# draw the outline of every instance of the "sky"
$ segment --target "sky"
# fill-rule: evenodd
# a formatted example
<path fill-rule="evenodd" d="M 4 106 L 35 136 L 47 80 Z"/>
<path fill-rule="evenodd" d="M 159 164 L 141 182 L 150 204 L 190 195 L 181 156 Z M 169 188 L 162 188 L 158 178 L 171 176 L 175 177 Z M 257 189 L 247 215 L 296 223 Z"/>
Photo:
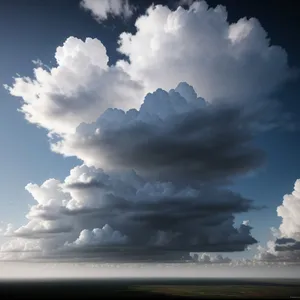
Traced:
<path fill-rule="evenodd" d="M 173 261 L 190 260 L 188 253 L 199 253 L 191 259 L 204 263 L 230 263 L 234 260 L 297 262 L 300 258 L 300 210 L 299 151 L 300 147 L 297 116 L 299 112 L 299 40 L 290 37 L 300 23 L 292 3 L 264 1 L 264 5 L 254 1 L 153 1 L 127 1 L 115 0 L 55 1 L 15 0 L 0 2 L 0 29 L 2 37 L 0 79 L 1 115 L 0 122 L 2 169 L 0 181 L 2 200 L 0 204 L 1 237 L 0 256 L 1 260 L 90 261 Z"/>

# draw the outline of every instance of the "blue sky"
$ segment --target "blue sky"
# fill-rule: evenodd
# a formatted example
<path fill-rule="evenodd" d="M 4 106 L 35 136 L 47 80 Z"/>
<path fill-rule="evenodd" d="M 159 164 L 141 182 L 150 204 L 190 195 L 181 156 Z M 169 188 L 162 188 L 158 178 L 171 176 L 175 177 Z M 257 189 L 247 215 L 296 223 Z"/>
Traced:
<path fill-rule="evenodd" d="M 42 1 L 16 1 L 0 1 L 0 35 L 2 39 L 0 54 L 1 59 L 0 78 L 1 84 L 11 84 L 13 76 L 17 73 L 23 76 L 32 76 L 33 65 L 32 60 L 37 59 L 50 66 L 54 66 L 54 55 L 56 48 L 60 45 L 71 35 L 81 39 L 91 37 L 99 39 L 106 46 L 110 59 L 110 63 L 114 63 L 120 55 L 116 52 L 117 38 L 120 33 L 134 28 L 134 18 L 125 21 L 119 18 L 110 19 L 100 24 L 93 19 L 87 12 L 79 8 L 78 1 Z M 5 89 L 0 88 L 0 134 L 2 139 L 1 156 L 1 163 L 2 169 L 0 181 L 1 198 L 0 207 L 0 220 L 19 226 L 25 222 L 25 215 L 28 210 L 28 205 L 34 203 L 32 196 L 23 188 L 30 182 L 40 184 L 49 178 L 56 178 L 62 180 L 67 176 L 72 168 L 79 164 L 79 160 L 75 158 L 66 158 L 51 151 L 45 129 L 36 127 L 25 120 L 22 113 L 18 111 L 20 104 L 19 99 L 11 96 Z M 249 219 L 253 228 L 253 236 L 263 244 L 270 238 L 270 227 L 279 227 L 281 220 L 277 216 L 276 209 L 282 202 L 283 195 L 292 192 L 295 181 L 300 177 L 300 161 L 298 157 L 300 146 L 299 132 L 295 130 L 291 131 L 281 130 L 265 133 L 254 142 L 267 152 L 267 163 L 253 175 L 237 180 L 233 188 L 244 196 L 255 200 L 255 204 L 266 205 L 265 209 L 241 214 L 236 217 L 237 223 Z M 273 42 L 280 45 L 287 51 L 290 65 L 296 68 L 300 66 L 299 53 L 300 42 L 295 39 L 290 39 L 288 33 L 293 32 L 299 23 L 294 12 L 287 6 L 279 11 L 279 4 L 274 4 L 276 8 L 260 5 L 253 1 L 245 1 L 240 5 L 236 5 L 236 1 L 206 1 L 210 4 L 214 5 L 218 3 L 226 5 L 231 20 L 235 20 L 245 16 L 257 17 Z M 299 80 L 295 80 L 274 95 L 283 103 L 283 110 L 294 113 L 294 122 L 300 110 L 299 102 L 300 88 Z M 139 13 L 149 6 L 145 0 L 145 7 L 139 7 Z M 282 19 L 279 23 L 279 15 Z"/>

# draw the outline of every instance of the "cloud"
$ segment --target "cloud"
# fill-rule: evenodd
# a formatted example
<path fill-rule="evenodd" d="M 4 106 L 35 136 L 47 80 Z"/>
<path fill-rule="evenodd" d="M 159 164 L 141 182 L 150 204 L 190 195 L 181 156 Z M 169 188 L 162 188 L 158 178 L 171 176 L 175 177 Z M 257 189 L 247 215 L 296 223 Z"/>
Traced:
<path fill-rule="evenodd" d="M 138 108 L 146 94 L 160 88 L 168 91 L 182 82 L 187 82 L 194 87 L 195 91 L 209 102 L 222 101 L 246 104 L 250 107 L 259 106 L 266 114 L 270 113 L 271 107 L 267 105 L 266 97 L 270 96 L 291 76 L 292 72 L 287 63 L 287 54 L 281 47 L 270 44 L 267 34 L 256 19 L 241 19 L 235 24 L 228 23 L 226 9 L 222 6 L 209 9 L 205 1 L 192 3 L 187 11 L 180 7 L 173 11 L 166 6 L 152 4 L 145 15 L 140 16 L 135 23 L 137 33 L 121 33 L 119 41 L 119 51 L 127 56 L 129 60 L 120 60 L 114 65 L 108 66 L 109 59 L 104 45 L 97 39 L 88 38 L 84 41 L 74 37 L 69 37 L 62 46 L 57 47 L 55 57 L 57 66 L 50 68 L 45 66 L 40 62 L 34 69 L 34 78 L 17 76 L 13 84 L 6 87 L 12 95 L 23 98 L 21 110 L 30 122 L 46 128 L 57 133 L 74 132 L 77 126 L 83 122 L 89 123 L 95 121 L 103 111 L 109 108 L 129 109 Z M 96 6 L 107 1 L 95 2 L 84 1 L 87 3 L 95 3 Z"/>
<path fill-rule="evenodd" d="M 198 263 L 209 264 L 217 264 L 230 263 L 231 261 L 231 259 L 227 257 L 223 257 L 223 256 L 219 254 L 217 255 L 212 255 L 208 253 L 202 253 L 201 255 L 196 253 L 195 252 L 192 256 L 193 260 Z"/>
<path fill-rule="evenodd" d="M 292 244 L 295 246 L 277 246 L 275 242 L 274 241 L 270 241 L 267 243 L 267 247 L 260 247 L 258 248 L 258 252 L 254 257 L 255 260 L 266 262 L 278 262 L 295 263 L 299 263 L 300 259 L 300 253 L 299 242 Z"/>
<path fill-rule="evenodd" d="M 195 0 L 180 0 L 177 2 L 177 6 L 182 6 L 186 5 L 191 6 Z"/>
<path fill-rule="evenodd" d="M 60 181 L 55 179 L 48 179 L 40 186 L 33 184 L 29 183 L 25 188 L 33 197 L 40 205 L 54 205 L 52 206 L 62 205 L 63 202 L 67 200 L 67 195 L 62 189 Z"/>
<path fill-rule="evenodd" d="M 241 224 L 239 228 L 234 227 L 234 213 L 245 212 L 253 208 L 252 201 L 223 188 L 210 187 L 194 188 L 187 186 L 182 186 L 169 182 L 147 181 L 132 171 L 107 173 L 102 170 L 82 165 L 71 170 L 70 174 L 63 182 L 59 183 L 53 179 L 44 183 L 40 186 L 34 185 L 27 189 L 35 198 L 37 205 L 32 206 L 27 216 L 29 220 L 27 224 L 22 226 L 11 233 L 12 239 L 39 240 L 42 251 L 37 256 L 53 256 L 57 258 L 61 253 L 67 257 L 104 259 L 120 261 L 125 260 L 145 260 L 154 259 L 167 260 L 168 252 L 170 261 L 181 258 L 191 251 L 242 251 L 250 244 L 257 243 L 250 233 L 251 227 L 247 224 Z M 63 196 L 64 201 L 49 201 L 53 195 Z"/>
<path fill-rule="evenodd" d="M 29 240 L 21 238 L 15 238 L 7 241 L 3 243 L 0 247 L 0 260 L 7 260 L 5 261 L 14 260 L 12 261 L 19 260 L 25 260 L 30 259 L 34 257 L 40 256 L 40 255 L 42 251 L 41 245 L 39 240 Z"/>
<path fill-rule="evenodd" d="M 139 17 L 136 21 L 136 33 L 121 33 L 119 43 L 119 51 L 129 57 L 129 61 L 120 61 L 116 64 L 120 66 L 134 79 L 140 80 L 145 84 L 146 90 L 152 92 L 158 88 L 169 90 L 181 82 L 187 82 L 194 87 L 195 91 L 209 102 L 225 99 L 228 101 L 250 103 L 260 103 L 261 99 L 269 96 L 289 78 L 291 74 L 287 61 L 287 54 L 282 48 L 271 44 L 266 32 L 256 18 L 243 18 L 232 24 L 228 23 L 226 8 L 220 5 L 214 8 L 210 8 L 205 1 L 196 1 L 186 9 L 179 7 L 174 11 L 163 5 L 153 5 L 149 7 L 145 15 Z"/>
<path fill-rule="evenodd" d="M 70 247 L 87 247 L 97 245 L 118 245 L 123 244 L 127 242 L 127 237 L 123 235 L 118 231 L 114 231 L 110 226 L 106 224 L 103 228 L 95 228 L 91 231 L 86 229 L 81 231 L 79 236 L 74 242 L 70 243 L 66 243 L 65 246 Z"/>
<path fill-rule="evenodd" d="M 277 208 L 277 215 L 283 219 L 280 225 L 278 230 L 274 230 L 274 241 L 268 241 L 267 248 L 259 247 L 258 252 L 256 258 L 260 260 L 273 261 L 300 262 L 300 205 L 299 207 L 300 199 L 300 180 L 298 179 L 295 183 L 293 192 L 284 196 L 282 205 Z"/>
<path fill-rule="evenodd" d="M 294 241 L 289 243 L 283 244 L 278 244 L 278 239 L 276 242 L 275 250 L 278 251 L 296 251 L 300 250 L 300 241 L 292 240 Z M 300 255 L 300 252 L 299 253 Z"/>
<path fill-rule="evenodd" d="M 238 226 L 233 225 L 235 214 L 258 208 L 251 200 L 229 190 L 226 185 L 236 178 L 258 169 L 264 161 L 264 153 L 254 146 L 253 138 L 262 131 L 277 126 L 278 103 L 271 96 L 292 74 L 287 62 L 286 52 L 278 46 L 271 46 L 264 30 L 256 19 L 241 19 L 235 24 L 228 24 L 225 7 L 208 8 L 206 2 L 195 2 L 186 10 L 180 7 L 173 11 L 162 5 L 153 5 L 136 22 L 137 33 L 121 33 L 119 40 L 119 51 L 128 58 L 111 65 L 104 45 L 97 39 L 88 38 L 84 41 L 71 36 L 56 50 L 55 57 L 57 65 L 49 67 L 36 60 L 33 78 L 17 76 L 11 86 L 5 86 L 11 95 L 22 98 L 21 110 L 28 121 L 48 130 L 52 150 L 66 156 L 76 156 L 84 162 L 70 171 L 70 175 L 63 181 L 48 179 L 41 185 L 30 183 L 25 187 L 36 201 L 27 214 L 28 223 L 17 229 L 10 229 L 10 239 L 1 253 L 7 255 L 15 249 L 38 259 L 139 261 L 176 261 L 191 260 L 189 252 L 221 252 L 242 251 L 257 241 L 251 235 L 251 227 L 247 221 Z M 83 1 L 82 5 L 101 20 L 111 14 L 123 14 L 124 1 L 118 6 L 103 6 L 106 2 Z M 287 226 L 284 231 L 292 232 L 296 227 L 295 221 Z M 221 262 L 227 258 L 218 257 L 209 259 Z M 33 248 L 38 251 L 26 251 Z"/>
<path fill-rule="evenodd" d="M 139 98 L 142 94 L 143 90 L 139 83 L 131 80 L 129 75 L 125 73 L 118 67 L 108 65 L 109 58 L 106 53 L 106 49 L 101 42 L 97 39 L 88 38 L 84 41 L 74 37 L 69 37 L 62 46 L 57 47 L 55 55 L 57 66 L 51 68 L 39 66 L 34 68 L 34 78 L 24 77 L 15 77 L 12 86 L 4 85 L 11 95 L 18 97 L 22 97 L 23 101 L 20 111 L 25 114 L 25 118 L 30 122 L 46 128 L 51 132 L 62 134 L 68 132 L 73 132 L 80 123 L 85 122 L 91 122 L 96 120 L 102 112 L 108 108 L 115 107 L 126 109 L 134 107 L 140 102 Z"/>
<path fill-rule="evenodd" d="M 282 218 L 282 222 L 279 228 L 279 230 L 284 237 L 293 238 L 300 241 L 300 204 L 299 206 L 300 200 L 300 180 L 298 179 L 295 183 L 294 187 L 294 191 L 290 194 L 284 196 L 282 205 L 277 208 L 277 212 L 278 216 Z"/>
<path fill-rule="evenodd" d="M 14 231 L 12 235 L 20 237 L 35 238 L 45 237 L 45 235 L 53 234 L 57 234 L 69 232 L 72 230 L 72 226 L 68 224 L 63 224 L 56 220 L 41 220 L 41 218 L 37 219 L 37 220 L 31 217 L 32 219 L 26 225 L 22 226 Z"/>
<path fill-rule="evenodd" d="M 234 267 L 238 267 L 243 266 L 243 267 L 247 266 L 251 266 L 259 264 L 266 264 L 262 262 L 258 262 L 258 264 L 256 261 L 249 259 L 241 258 L 243 259 L 235 259 L 230 261 L 229 264 L 230 266 Z"/>
<path fill-rule="evenodd" d="M 128 0 L 83 0 L 80 2 L 80 6 L 86 10 L 91 12 L 92 16 L 99 22 L 101 22 L 105 20 L 110 16 L 121 16 L 125 18 L 127 18 L 131 17 L 134 11 L 134 6 L 130 5 Z"/>
<path fill-rule="evenodd" d="M 27 241 L 23 239 L 19 238 L 18 238 L 5 243 L 1 245 L 1 252 L 33 252 L 40 251 L 41 249 L 38 240 L 31 242 L 33 241 Z"/>
<path fill-rule="evenodd" d="M 287 244 L 294 243 L 296 242 L 295 239 L 291 238 L 287 238 L 283 237 L 284 238 L 279 238 L 276 240 L 276 244 L 278 245 L 282 245 Z"/>
<path fill-rule="evenodd" d="M 1 225 L 0 230 L 0 234 L 4 236 L 10 236 L 13 232 L 15 230 L 15 226 L 11 223 L 0 222 Z"/>
<path fill-rule="evenodd" d="M 159 89 L 153 93 L 147 95 L 139 110 L 130 110 L 126 112 L 116 109 L 110 109 L 100 116 L 96 122 L 88 124 L 82 124 L 77 128 L 76 133 L 67 135 L 64 139 L 52 145 L 52 150 L 65 155 L 75 155 L 89 165 L 109 169 L 117 169 L 132 168 L 142 175 L 163 180 L 189 181 L 191 185 L 193 181 L 210 182 L 230 179 L 234 176 L 246 173 L 262 165 L 264 154 L 250 144 L 253 138 L 252 123 L 252 118 L 246 115 L 241 108 L 232 106 L 210 105 L 196 95 L 192 87 L 182 82 L 176 89 L 169 92 Z M 258 122 L 257 115 L 254 121 Z"/>

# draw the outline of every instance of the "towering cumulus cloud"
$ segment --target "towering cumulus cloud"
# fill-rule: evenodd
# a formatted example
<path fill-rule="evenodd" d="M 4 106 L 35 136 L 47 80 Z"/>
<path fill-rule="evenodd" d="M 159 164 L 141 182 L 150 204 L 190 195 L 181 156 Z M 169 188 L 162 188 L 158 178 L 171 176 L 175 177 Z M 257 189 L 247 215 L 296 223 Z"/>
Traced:
<path fill-rule="evenodd" d="M 259 247 L 258 249 L 259 251 L 256 258 L 260 260 L 273 261 L 279 261 L 300 262 L 300 180 L 298 179 L 295 183 L 293 192 L 284 196 L 282 205 L 277 208 L 277 212 L 278 216 L 282 218 L 282 222 L 278 230 L 273 230 L 275 239 L 274 241 L 268 241 L 267 248 Z"/>
<path fill-rule="evenodd" d="M 264 153 L 253 145 L 253 137 L 263 129 L 276 125 L 276 103 L 271 100 L 271 93 L 290 76 L 285 50 L 270 45 L 265 32 L 256 19 L 242 19 L 235 24 L 228 24 L 225 7 L 208 8 L 206 2 L 195 2 L 186 10 L 180 7 L 174 11 L 165 6 L 152 6 L 136 22 L 137 33 L 122 33 L 119 40 L 119 51 L 127 56 L 128 60 L 120 60 L 114 65 L 109 65 L 105 47 L 99 40 L 87 38 L 84 42 L 71 36 L 55 53 L 57 66 L 46 70 L 41 63 L 34 70 L 34 78 L 18 77 L 11 86 L 5 86 L 10 93 L 23 99 L 21 110 L 28 121 L 48 129 L 52 150 L 65 156 L 75 156 L 82 160 L 82 165 L 75 167 L 63 181 L 48 179 L 41 185 L 30 183 L 25 187 L 37 202 L 27 214 L 28 223 L 17 229 L 6 230 L 9 240 L 0 247 L 3 258 L 49 259 L 110 260 L 176 261 L 190 258 L 188 252 L 219 252 L 242 251 L 257 241 L 251 235 L 251 227 L 247 222 L 234 226 L 234 215 L 258 207 L 251 200 L 229 190 L 227 184 L 238 176 L 242 176 L 260 167 L 264 160 Z M 111 10 L 98 10 L 91 0 L 82 2 L 100 18 Z M 221 263 L 231 261 L 221 256 L 211 257 L 206 255 L 196 260 Z"/>
<path fill-rule="evenodd" d="M 174 88 L 179 82 L 184 81 L 193 86 L 196 92 L 210 102 L 222 98 L 233 101 L 253 101 L 257 98 L 263 97 L 274 91 L 283 81 L 289 77 L 289 71 L 286 52 L 282 48 L 275 46 L 271 46 L 267 34 L 257 19 L 250 19 L 242 18 L 236 23 L 228 24 L 226 8 L 220 5 L 214 8 L 209 8 L 205 1 L 196 1 L 186 10 L 179 6 L 174 12 L 165 6 L 160 5 L 152 6 L 147 10 L 146 14 L 137 19 L 136 24 L 137 31 L 135 34 L 127 33 L 120 34 L 119 51 L 129 57 L 129 62 L 123 61 L 117 63 L 135 79 L 143 81 L 149 91 L 161 88 L 168 90 Z"/>

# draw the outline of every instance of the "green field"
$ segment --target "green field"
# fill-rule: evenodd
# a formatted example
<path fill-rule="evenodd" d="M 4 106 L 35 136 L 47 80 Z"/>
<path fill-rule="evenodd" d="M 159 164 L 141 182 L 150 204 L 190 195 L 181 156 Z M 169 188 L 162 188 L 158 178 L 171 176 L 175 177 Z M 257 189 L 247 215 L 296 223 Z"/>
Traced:
<path fill-rule="evenodd" d="M 62 294 L 64 300 L 69 299 L 99 299 L 108 297 L 127 298 L 138 298 L 143 299 L 148 298 L 155 299 L 159 298 L 172 299 L 202 298 L 237 299 L 242 298 L 285 299 L 300 299 L 300 280 L 282 279 L 226 279 L 222 278 L 216 279 L 192 278 L 188 279 L 164 278 L 159 279 L 141 278 L 133 278 L 131 279 L 74 280 L 44 280 L 36 281 L 32 280 L 22 281 L 4 281 L 0 282 L 0 299 L 42 299 L 40 295 L 45 295 L 51 299 L 60 299 Z"/>
<path fill-rule="evenodd" d="M 210 285 L 207 286 L 203 285 L 143 285 L 130 287 L 133 292 L 147 292 L 155 294 L 160 295 L 192 297 L 201 297 L 205 298 L 209 297 L 216 298 L 265 298 L 285 299 L 295 297 L 300 299 L 300 286 L 296 285 L 292 286 L 278 285 L 268 285 L 218 285 L 214 286 Z"/>

